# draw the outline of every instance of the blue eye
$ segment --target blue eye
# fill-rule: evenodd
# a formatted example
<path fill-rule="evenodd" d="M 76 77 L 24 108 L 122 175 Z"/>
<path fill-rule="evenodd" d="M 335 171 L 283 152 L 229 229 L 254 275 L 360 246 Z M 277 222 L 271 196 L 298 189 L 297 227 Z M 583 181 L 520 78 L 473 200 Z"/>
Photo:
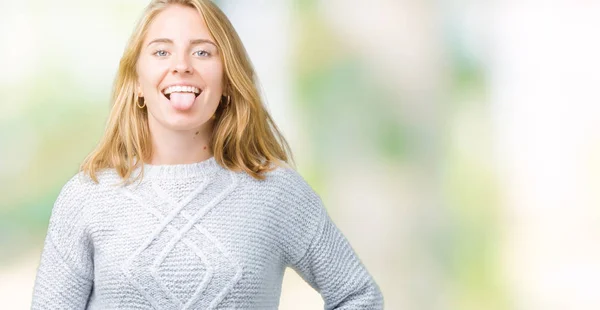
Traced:
<path fill-rule="evenodd" d="M 158 50 L 152 54 L 158 56 L 162 57 L 167 56 L 167 52 L 163 50 Z"/>
<path fill-rule="evenodd" d="M 193 54 L 197 54 L 199 56 L 207 57 L 210 56 L 210 52 L 209 54 L 208 52 L 203 50 L 198 50 L 200 51 L 197 51 Z M 204 53 L 202 54 L 198 54 L 199 53 Z"/>

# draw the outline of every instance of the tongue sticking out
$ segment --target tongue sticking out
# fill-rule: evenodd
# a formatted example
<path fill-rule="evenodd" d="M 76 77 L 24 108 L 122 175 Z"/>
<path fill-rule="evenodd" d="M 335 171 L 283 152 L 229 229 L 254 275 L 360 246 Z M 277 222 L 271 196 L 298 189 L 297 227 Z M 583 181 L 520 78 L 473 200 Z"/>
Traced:
<path fill-rule="evenodd" d="M 170 94 L 170 101 L 173 107 L 178 110 L 183 111 L 190 109 L 194 102 L 196 97 L 194 93 L 178 92 L 174 92 Z"/>

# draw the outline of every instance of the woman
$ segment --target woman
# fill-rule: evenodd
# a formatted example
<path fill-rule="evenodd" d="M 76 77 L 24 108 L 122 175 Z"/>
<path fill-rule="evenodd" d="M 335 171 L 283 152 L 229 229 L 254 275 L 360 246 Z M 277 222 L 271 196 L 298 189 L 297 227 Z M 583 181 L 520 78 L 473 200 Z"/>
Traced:
<path fill-rule="evenodd" d="M 261 102 L 254 80 L 255 75 L 239 37 L 224 14 L 209 0 L 158 0 L 150 3 L 131 38 L 120 63 L 112 100 L 113 104 L 105 135 L 98 146 L 83 163 L 81 171 L 64 186 L 54 205 L 33 292 L 32 309 L 277 309 L 284 271 L 290 266 L 322 295 L 327 309 L 381 309 L 384 302 L 379 288 L 325 210 L 319 197 L 296 171 L 287 166 L 289 148 Z"/>

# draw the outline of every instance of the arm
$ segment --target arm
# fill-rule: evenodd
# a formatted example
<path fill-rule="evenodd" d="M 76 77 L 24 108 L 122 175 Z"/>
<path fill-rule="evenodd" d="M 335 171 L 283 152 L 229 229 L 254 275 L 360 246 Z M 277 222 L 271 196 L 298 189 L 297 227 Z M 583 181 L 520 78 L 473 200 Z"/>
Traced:
<path fill-rule="evenodd" d="M 283 219 L 284 223 L 280 226 L 285 227 L 281 233 L 287 264 L 293 269 L 322 296 L 327 310 L 334 309 L 369 309 L 376 310 L 383 309 L 383 297 L 379 287 L 366 269 L 345 237 L 330 218 L 319 196 L 301 176 L 295 171 L 288 169 L 281 174 L 280 183 L 274 191 L 280 195 L 286 215 Z"/>
<path fill-rule="evenodd" d="M 321 294 L 325 303 L 325 309 L 383 309 L 383 297 L 379 288 L 358 257 L 345 237 L 331 220 L 325 209 L 322 209 L 322 214 L 319 226 L 304 256 L 296 262 L 292 264 L 292 268 L 297 271 L 302 278 Z"/>
<path fill-rule="evenodd" d="M 84 197 L 83 189 L 77 175 L 62 188 L 53 208 L 37 272 L 33 292 L 31 309 L 85 309 L 93 283 L 93 275 L 92 246 L 88 236 L 83 213 Z"/>

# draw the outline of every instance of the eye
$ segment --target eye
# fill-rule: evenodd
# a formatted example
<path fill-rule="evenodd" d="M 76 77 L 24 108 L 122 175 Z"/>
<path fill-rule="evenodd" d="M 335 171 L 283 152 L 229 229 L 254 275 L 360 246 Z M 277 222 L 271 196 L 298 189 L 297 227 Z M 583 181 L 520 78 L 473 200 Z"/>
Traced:
<path fill-rule="evenodd" d="M 204 50 L 199 50 L 195 52 L 194 53 L 194 54 L 199 56 L 206 57 L 210 56 L 210 53 Z"/>
<path fill-rule="evenodd" d="M 167 56 L 167 52 L 164 50 L 158 50 L 154 52 L 153 55 L 155 55 L 161 57 Z"/>

